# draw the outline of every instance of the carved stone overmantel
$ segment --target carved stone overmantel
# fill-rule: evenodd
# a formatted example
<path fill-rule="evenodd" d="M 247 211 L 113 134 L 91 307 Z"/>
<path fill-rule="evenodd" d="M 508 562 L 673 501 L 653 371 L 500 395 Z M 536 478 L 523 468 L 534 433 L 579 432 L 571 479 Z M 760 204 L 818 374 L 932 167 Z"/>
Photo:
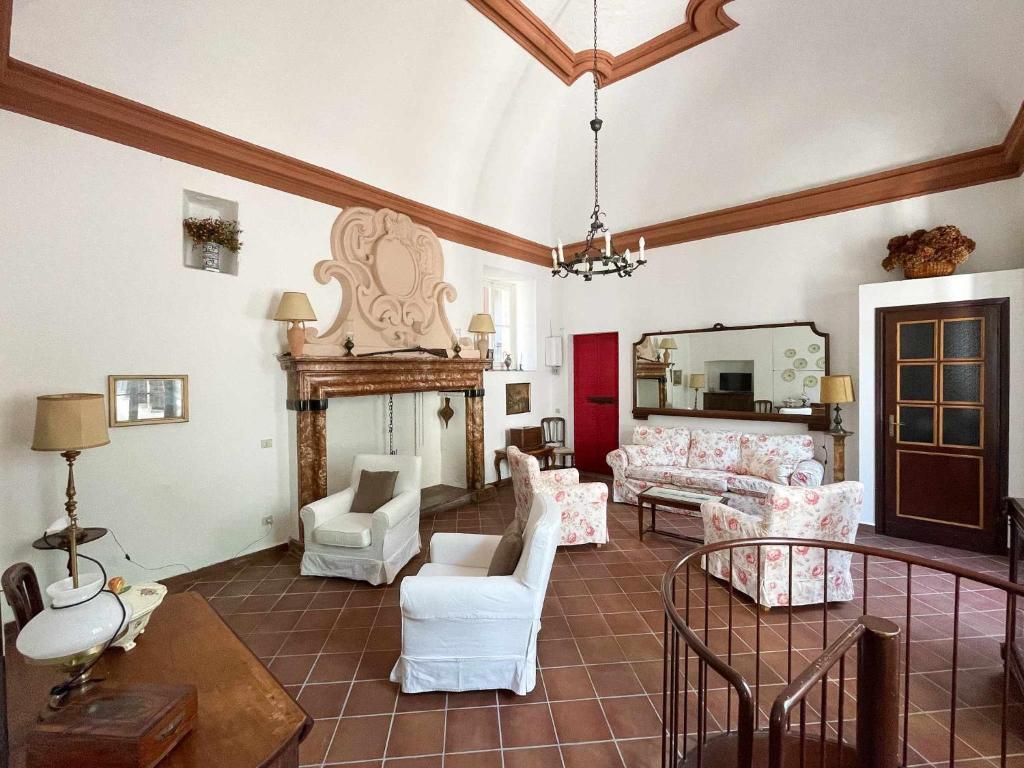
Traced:
<path fill-rule="evenodd" d="M 331 259 L 318 262 L 314 269 L 315 280 L 324 284 L 337 279 L 342 293 L 341 309 L 331 326 L 321 334 L 314 329 L 307 329 L 305 353 L 309 355 L 342 355 L 347 329 L 353 334 L 356 354 L 404 349 L 419 346 L 446 350 L 451 347 L 453 333 L 446 314 L 446 303 L 456 299 L 455 287 L 444 281 L 444 259 L 440 242 L 430 229 L 414 222 L 406 215 L 387 209 L 374 210 L 354 206 L 345 210 L 337 217 L 331 232 Z"/>
<path fill-rule="evenodd" d="M 397 356 L 363 358 L 305 356 L 293 357 L 289 353 L 277 356 L 287 375 L 287 407 L 297 414 L 298 507 L 327 496 L 327 452 L 326 411 L 330 398 L 462 389 L 466 396 L 466 476 L 468 490 L 479 492 L 484 488 L 484 469 L 483 372 L 489 365 L 488 361 L 467 359 Z M 299 540 L 303 540 L 301 518 L 298 522 Z"/>

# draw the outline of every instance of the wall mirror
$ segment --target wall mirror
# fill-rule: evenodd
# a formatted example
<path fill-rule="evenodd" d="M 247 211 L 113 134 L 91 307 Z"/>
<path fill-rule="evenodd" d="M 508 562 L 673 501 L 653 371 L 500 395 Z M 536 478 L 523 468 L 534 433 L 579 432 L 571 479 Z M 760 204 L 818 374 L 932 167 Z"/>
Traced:
<path fill-rule="evenodd" d="M 165 423 L 188 422 L 188 375 L 151 376 L 147 375 L 110 375 L 108 382 L 109 426 L 116 427 Z"/>
<path fill-rule="evenodd" d="M 812 321 L 791 323 L 728 327 L 718 323 L 711 328 L 645 333 L 633 347 L 633 417 L 642 420 L 653 414 L 708 418 L 741 419 L 806 423 L 810 429 L 825 429 L 828 425 L 827 408 L 819 403 L 821 376 L 829 373 L 829 335 L 817 330 Z"/>

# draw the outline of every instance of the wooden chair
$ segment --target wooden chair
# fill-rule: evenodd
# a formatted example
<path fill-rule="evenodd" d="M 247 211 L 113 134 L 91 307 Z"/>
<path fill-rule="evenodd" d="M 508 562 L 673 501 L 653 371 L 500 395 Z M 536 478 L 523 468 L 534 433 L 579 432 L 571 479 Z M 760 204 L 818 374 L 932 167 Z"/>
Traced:
<path fill-rule="evenodd" d="M 773 402 L 770 400 L 763 400 L 754 400 L 754 411 L 757 413 L 772 413 L 773 409 Z"/>
<path fill-rule="evenodd" d="M 6 569 L 0 578 L 0 582 L 7 602 L 14 612 L 16 626 L 19 631 L 37 614 L 43 610 L 43 603 L 37 577 L 31 565 L 20 561 Z"/>
<path fill-rule="evenodd" d="M 543 433 L 544 444 L 553 447 L 565 447 L 566 443 L 565 432 L 565 419 L 561 417 L 547 417 L 541 419 L 541 425 Z"/>

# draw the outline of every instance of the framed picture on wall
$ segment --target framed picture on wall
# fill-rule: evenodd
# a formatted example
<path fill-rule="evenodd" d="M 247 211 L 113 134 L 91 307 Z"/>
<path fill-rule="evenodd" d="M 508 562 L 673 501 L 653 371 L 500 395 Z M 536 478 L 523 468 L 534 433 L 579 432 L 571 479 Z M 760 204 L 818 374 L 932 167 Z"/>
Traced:
<path fill-rule="evenodd" d="M 672 382 L 673 386 L 683 386 L 683 372 L 680 370 L 672 370 Z"/>
<path fill-rule="evenodd" d="M 109 426 L 118 427 L 151 424 L 180 423 L 189 421 L 188 395 L 188 375 L 109 375 L 108 383 Z"/>
<path fill-rule="evenodd" d="M 530 399 L 530 382 L 523 383 L 510 383 L 506 384 L 506 414 L 510 415 L 526 413 L 530 412 L 531 408 Z"/>

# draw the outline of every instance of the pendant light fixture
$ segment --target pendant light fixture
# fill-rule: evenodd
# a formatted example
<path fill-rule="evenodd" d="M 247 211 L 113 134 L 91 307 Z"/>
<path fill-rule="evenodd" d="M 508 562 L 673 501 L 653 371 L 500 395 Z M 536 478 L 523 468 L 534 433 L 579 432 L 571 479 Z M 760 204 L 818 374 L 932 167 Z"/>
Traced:
<path fill-rule="evenodd" d="M 598 177 L 599 165 L 599 132 L 603 123 L 598 114 L 598 93 L 599 87 L 597 65 L 597 0 L 593 2 L 593 61 L 592 65 L 594 117 L 589 123 L 594 135 L 594 204 L 587 234 L 582 248 L 566 262 L 562 242 L 558 241 L 557 251 L 552 249 L 552 275 L 564 278 L 570 275 L 581 275 L 587 283 L 596 275 L 617 274 L 620 278 L 629 276 L 640 266 L 646 264 L 644 237 L 639 238 L 639 254 L 634 258 L 628 249 L 623 253 L 616 252 L 612 245 L 610 231 L 603 221 L 605 215 L 600 206 Z M 603 243 L 594 244 L 599 233 L 603 235 Z"/>

